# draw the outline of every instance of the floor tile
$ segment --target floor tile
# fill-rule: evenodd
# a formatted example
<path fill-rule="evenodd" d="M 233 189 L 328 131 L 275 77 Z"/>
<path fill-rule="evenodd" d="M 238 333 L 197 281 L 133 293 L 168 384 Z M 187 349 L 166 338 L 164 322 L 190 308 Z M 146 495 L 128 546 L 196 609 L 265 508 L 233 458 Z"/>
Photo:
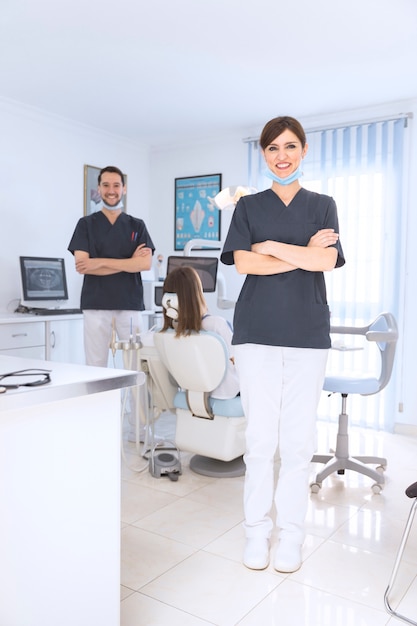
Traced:
<path fill-rule="evenodd" d="M 120 626 L 210 626 L 209 622 L 202 620 L 195 616 L 175 608 L 164 603 L 139 593 L 134 593 L 121 603 L 121 622 Z"/>
<path fill-rule="evenodd" d="M 203 547 L 243 520 L 241 512 L 226 511 L 191 499 L 181 499 L 135 522 L 135 526 L 162 536 L 181 542 L 197 549 Z"/>
<path fill-rule="evenodd" d="M 332 540 L 365 550 L 385 555 L 388 558 L 394 560 L 398 550 L 405 525 L 405 521 L 397 518 L 385 512 L 373 511 L 366 509 L 360 511 L 339 528 L 332 536 Z M 417 566 L 417 533 L 410 533 L 407 548 L 404 553 L 404 560 Z"/>
<path fill-rule="evenodd" d="M 285 580 L 243 619 L 239 621 L 237 626 L 258 626 L 262 625 L 277 626 L 386 626 L 389 616 L 382 610 L 377 610 L 355 602 L 297 583 L 292 580 Z"/>
<path fill-rule="evenodd" d="M 190 556 L 194 551 L 185 545 L 131 526 L 122 529 L 121 538 L 121 584 L 129 589 L 137 590 Z"/>
<path fill-rule="evenodd" d="M 282 578 L 268 572 L 257 572 L 249 570 L 241 565 L 208 553 L 198 552 L 153 582 L 142 588 L 141 592 L 172 606 L 219 626 L 231 626 L 235 624 L 282 582 Z"/>
<path fill-rule="evenodd" d="M 121 504 L 121 516 L 122 522 L 131 523 L 171 504 L 177 500 L 176 496 L 155 490 L 127 481 L 122 481 L 121 490 L 122 497 Z"/>
<path fill-rule="evenodd" d="M 304 563 L 300 570 L 290 576 L 295 581 L 334 595 L 380 610 L 383 608 L 383 596 L 392 567 L 392 559 L 384 555 L 362 550 L 352 546 L 338 543 L 334 541 L 325 541 Z M 400 584 L 410 583 L 415 574 L 413 566 L 405 563 L 400 580 Z"/>

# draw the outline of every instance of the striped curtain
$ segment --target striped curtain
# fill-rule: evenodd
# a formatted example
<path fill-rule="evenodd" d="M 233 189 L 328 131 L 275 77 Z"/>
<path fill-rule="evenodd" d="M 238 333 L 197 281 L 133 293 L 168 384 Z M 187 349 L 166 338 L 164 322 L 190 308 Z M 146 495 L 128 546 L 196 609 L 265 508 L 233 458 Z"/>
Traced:
<path fill-rule="evenodd" d="M 341 238 L 347 265 L 325 275 L 333 325 L 367 325 L 382 311 L 391 311 L 399 320 L 402 310 L 402 300 L 405 248 L 402 244 L 406 227 L 405 218 L 404 188 L 405 182 L 404 155 L 407 138 L 408 116 L 400 116 L 395 118 L 330 128 L 307 131 L 308 152 L 303 164 L 302 184 L 305 188 L 332 196 L 337 203 Z M 348 402 L 351 423 L 376 429 L 393 430 L 398 408 L 397 398 L 399 361 L 397 348 L 396 368 L 388 387 L 381 393 L 374 396 L 352 396 Z M 376 346 L 346 338 L 342 350 L 330 350 L 328 370 L 332 372 L 356 373 L 360 375 L 379 373 L 379 352 Z M 270 187 L 270 181 L 263 176 L 264 160 L 257 139 L 248 139 L 248 184 L 261 190 Z M 322 419 L 335 420 L 340 412 L 340 397 L 322 398 L 318 413 Z M 340 335 L 336 341 L 344 343 Z"/>

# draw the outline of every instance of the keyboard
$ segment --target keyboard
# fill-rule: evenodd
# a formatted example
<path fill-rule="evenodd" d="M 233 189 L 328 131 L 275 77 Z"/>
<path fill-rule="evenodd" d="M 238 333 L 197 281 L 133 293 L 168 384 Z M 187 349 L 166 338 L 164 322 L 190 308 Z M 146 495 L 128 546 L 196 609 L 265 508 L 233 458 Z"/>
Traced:
<path fill-rule="evenodd" d="M 56 309 L 52 309 L 32 308 L 34 309 L 29 309 L 29 313 L 39 316 L 51 316 L 62 315 L 81 314 L 82 310 L 78 308 L 73 308 L 61 309 L 63 308 Z"/>

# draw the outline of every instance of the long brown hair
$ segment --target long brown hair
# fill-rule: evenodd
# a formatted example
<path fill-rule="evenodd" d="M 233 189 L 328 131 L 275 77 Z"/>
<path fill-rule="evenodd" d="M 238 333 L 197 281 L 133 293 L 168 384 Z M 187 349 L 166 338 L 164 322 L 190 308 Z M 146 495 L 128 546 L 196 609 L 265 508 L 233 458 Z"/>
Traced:
<path fill-rule="evenodd" d="M 177 336 L 188 335 L 194 331 L 199 332 L 202 327 L 202 316 L 207 310 L 207 305 L 204 297 L 200 278 L 197 273 L 193 268 L 186 266 L 176 268 L 167 274 L 163 287 L 163 293 L 176 293 L 178 300 L 178 319 L 175 321 L 167 315 L 165 309 L 163 310 L 164 319 L 163 332 L 170 328 L 174 328 Z"/>

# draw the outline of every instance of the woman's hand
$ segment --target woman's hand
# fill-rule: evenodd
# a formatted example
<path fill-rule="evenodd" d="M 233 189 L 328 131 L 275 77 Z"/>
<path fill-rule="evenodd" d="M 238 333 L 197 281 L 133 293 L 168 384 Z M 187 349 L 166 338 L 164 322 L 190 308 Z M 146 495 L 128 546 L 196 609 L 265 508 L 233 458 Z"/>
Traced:
<path fill-rule="evenodd" d="M 256 243 L 251 245 L 251 251 L 256 253 L 258 254 L 269 255 L 273 255 L 273 254 L 271 250 L 271 244 L 275 243 L 271 241 L 269 241 L 271 240 L 267 240 L 262 242 Z"/>
<path fill-rule="evenodd" d="M 339 237 L 338 233 L 335 233 L 333 229 L 321 229 L 314 235 L 310 239 L 306 247 L 315 247 L 326 248 L 333 245 L 338 241 Z"/>

